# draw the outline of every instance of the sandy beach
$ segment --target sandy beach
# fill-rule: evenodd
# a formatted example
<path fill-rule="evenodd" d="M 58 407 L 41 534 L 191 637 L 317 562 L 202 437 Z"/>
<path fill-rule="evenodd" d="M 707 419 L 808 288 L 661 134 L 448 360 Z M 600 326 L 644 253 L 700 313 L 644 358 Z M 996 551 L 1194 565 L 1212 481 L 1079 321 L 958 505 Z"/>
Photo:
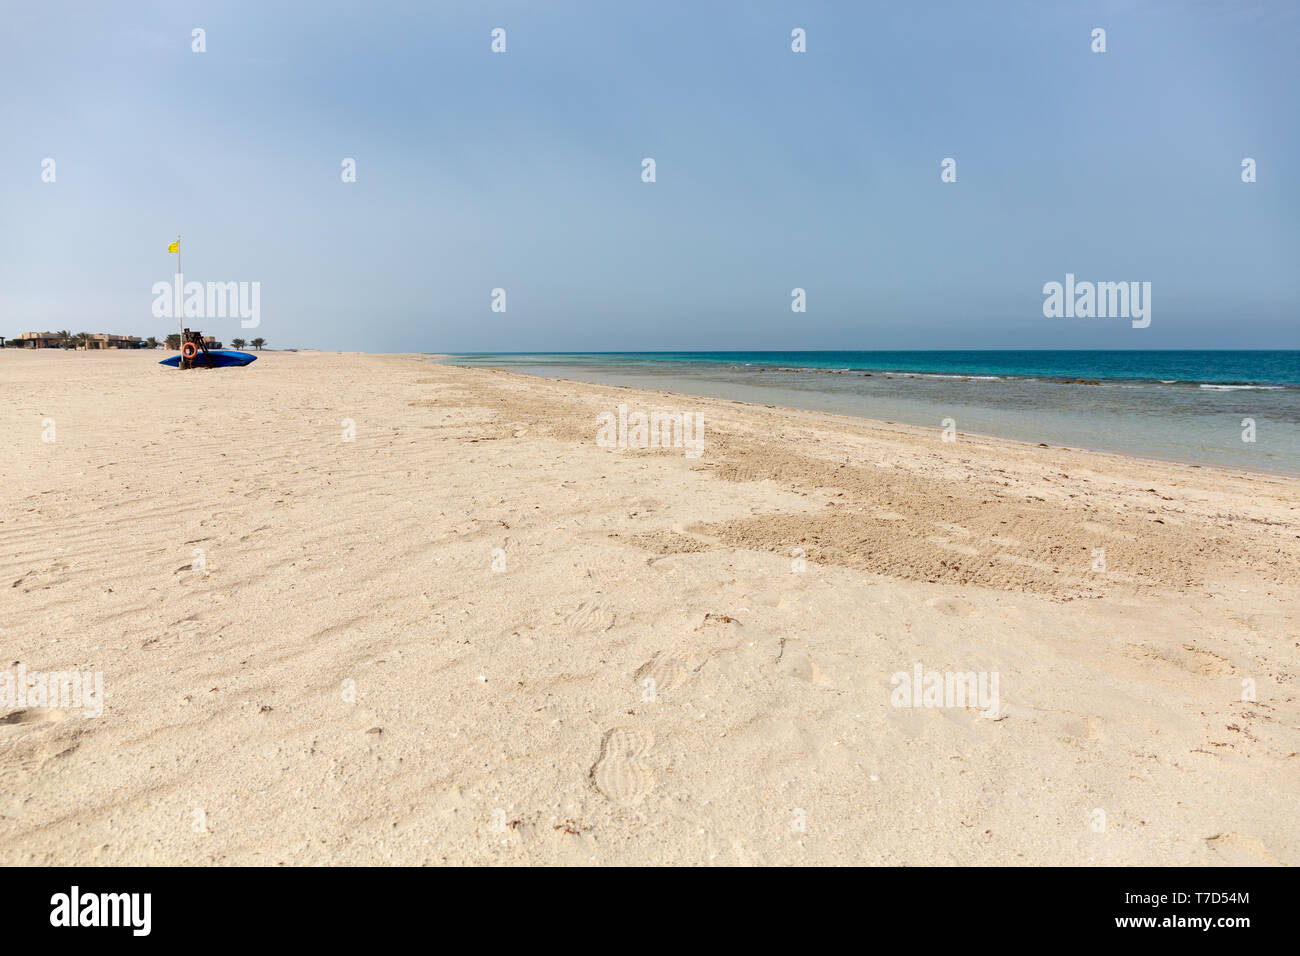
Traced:
<path fill-rule="evenodd" d="M 437 364 L 425 357 L 266 351 L 249 368 L 181 373 L 156 365 L 163 352 L 0 351 L 0 671 L 102 675 L 102 713 L 27 699 L 0 708 L 0 864 L 1300 864 L 1300 588 L 1300 480 L 996 440 L 852 418 Z M 684 448 L 602 448 L 597 419 L 620 406 L 703 417 L 699 455 Z M 993 679 L 997 701 L 898 706 L 898 676 L 919 671 Z"/>

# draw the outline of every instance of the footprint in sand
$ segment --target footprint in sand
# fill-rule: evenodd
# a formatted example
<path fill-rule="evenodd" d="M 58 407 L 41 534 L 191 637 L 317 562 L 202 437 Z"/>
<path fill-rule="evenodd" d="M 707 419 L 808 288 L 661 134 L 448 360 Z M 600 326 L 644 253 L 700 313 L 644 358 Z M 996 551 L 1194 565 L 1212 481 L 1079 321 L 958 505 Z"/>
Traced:
<path fill-rule="evenodd" d="M 589 776 L 593 784 L 600 793 L 615 804 L 629 806 L 640 802 L 656 783 L 654 772 L 640 759 L 653 743 L 652 735 L 629 729 L 619 728 L 608 731 L 603 738 L 600 757 L 591 769 Z"/>
<path fill-rule="evenodd" d="M 1180 668 L 1189 673 L 1209 678 L 1227 678 L 1234 675 L 1235 669 L 1229 661 L 1212 652 L 1201 649 L 1191 644 L 1174 645 L 1137 644 L 1128 643 L 1122 650 L 1125 656 L 1134 657 L 1140 660 L 1156 660 Z"/>
<path fill-rule="evenodd" d="M 961 617 L 971 617 L 980 613 L 976 607 L 959 598 L 934 598 L 926 601 L 926 605 L 948 616 Z"/>
<path fill-rule="evenodd" d="M 647 679 L 655 681 L 653 686 L 657 694 L 678 686 L 690 677 L 690 669 L 685 663 L 670 655 L 658 651 L 635 671 L 633 677 L 637 684 L 644 687 L 644 683 Z"/>
<path fill-rule="evenodd" d="M 615 615 L 605 606 L 589 602 L 583 602 L 565 618 L 565 626 L 569 633 L 576 635 L 586 633 L 607 631 L 613 627 L 615 622 Z"/>
<path fill-rule="evenodd" d="M 60 709 L 36 707 L 12 712 L 0 717 L 0 725 L 14 727 L 14 731 L 0 731 L 0 743 L 6 744 L 0 751 L 0 775 L 12 769 L 22 773 L 38 773 L 51 760 L 69 756 L 78 749 L 83 730 L 77 723 L 65 724 L 68 715 Z"/>
<path fill-rule="evenodd" d="M 1280 866 L 1284 863 L 1271 852 L 1265 844 L 1256 837 L 1246 834 L 1234 832 L 1218 834 L 1205 838 L 1207 846 L 1223 856 L 1224 860 L 1230 865 L 1259 865 Z"/>

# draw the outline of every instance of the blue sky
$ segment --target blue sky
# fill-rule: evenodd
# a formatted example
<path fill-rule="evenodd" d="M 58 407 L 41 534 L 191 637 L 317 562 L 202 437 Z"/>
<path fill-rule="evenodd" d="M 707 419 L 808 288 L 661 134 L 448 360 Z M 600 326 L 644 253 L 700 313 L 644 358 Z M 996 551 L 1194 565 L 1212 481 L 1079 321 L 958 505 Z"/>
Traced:
<path fill-rule="evenodd" d="M 6 5 L 0 43 L 0 335 L 45 328 L 164 335 L 173 323 L 153 318 L 151 286 L 175 271 L 165 244 L 182 233 L 186 280 L 261 282 L 263 335 L 272 346 L 391 351 L 541 351 L 809 348 L 1300 348 L 1300 72 L 1294 67 L 1300 8 L 1295 2 L 993 3 L 337 3 L 43 3 Z M 1082 280 L 1152 282 L 1152 326 L 1138 330 L 1122 319 L 1044 319 L 1042 286 L 1070 272 Z M 203 329 L 229 341 L 238 320 L 205 320 Z M 791 288 L 806 289 L 808 312 L 791 313 Z M 1241 183 L 1240 161 L 1257 160 L 1258 182 Z M 507 53 L 490 52 L 492 28 L 506 29 Z M 1092 28 L 1106 29 L 1107 53 L 1090 52 Z M 957 183 L 939 181 L 944 157 L 957 160 Z M 807 30 L 807 53 L 790 51 L 792 28 Z M 507 312 L 490 312 L 491 289 L 506 289 Z M 356 158 L 357 183 L 340 181 L 343 158 Z M 656 159 L 657 182 L 641 182 L 642 157 Z M 206 53 L 191 52 L 192 28 L 206 29 Z M 41 182 L 43 158 L 56 160 L 56 182 Z"/>

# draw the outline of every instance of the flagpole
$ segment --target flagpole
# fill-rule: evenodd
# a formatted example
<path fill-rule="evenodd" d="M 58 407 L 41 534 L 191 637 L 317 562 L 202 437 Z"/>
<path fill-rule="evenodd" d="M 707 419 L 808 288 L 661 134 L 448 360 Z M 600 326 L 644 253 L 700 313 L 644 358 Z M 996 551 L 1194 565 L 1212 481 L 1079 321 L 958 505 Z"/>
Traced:
<path fill-rule="evenodd" d="M 183 290 L 181 287 L 181 252 L 180 241 L 181 237 L 178 233 L 177 242 L 177 295 L 178 317 L 178 349 L 183 352 L 184 341 L 183 318 Z"/>

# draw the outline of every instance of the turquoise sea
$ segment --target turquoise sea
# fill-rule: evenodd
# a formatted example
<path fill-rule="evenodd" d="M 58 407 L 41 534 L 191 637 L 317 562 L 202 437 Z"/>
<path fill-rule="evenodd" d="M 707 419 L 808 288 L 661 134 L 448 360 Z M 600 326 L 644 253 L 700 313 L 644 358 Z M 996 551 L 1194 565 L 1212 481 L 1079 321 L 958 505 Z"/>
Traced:
<path fill-rule="evenodd" d="M 953 418 L 960 431 L 1200 464 L 1223 465 L 1261 471 L 1300 474 L 1300 351 L 1105 351 L 991 350 L 987 351 L 823 351 L 473 354 L 444 359 L 457 365 L 498 367 L 557 378 L 640 387 L 938 427 L 944 418 Z M 1254 441 L 1243 441 L 1248 419 L 1253 421 Z"/>

